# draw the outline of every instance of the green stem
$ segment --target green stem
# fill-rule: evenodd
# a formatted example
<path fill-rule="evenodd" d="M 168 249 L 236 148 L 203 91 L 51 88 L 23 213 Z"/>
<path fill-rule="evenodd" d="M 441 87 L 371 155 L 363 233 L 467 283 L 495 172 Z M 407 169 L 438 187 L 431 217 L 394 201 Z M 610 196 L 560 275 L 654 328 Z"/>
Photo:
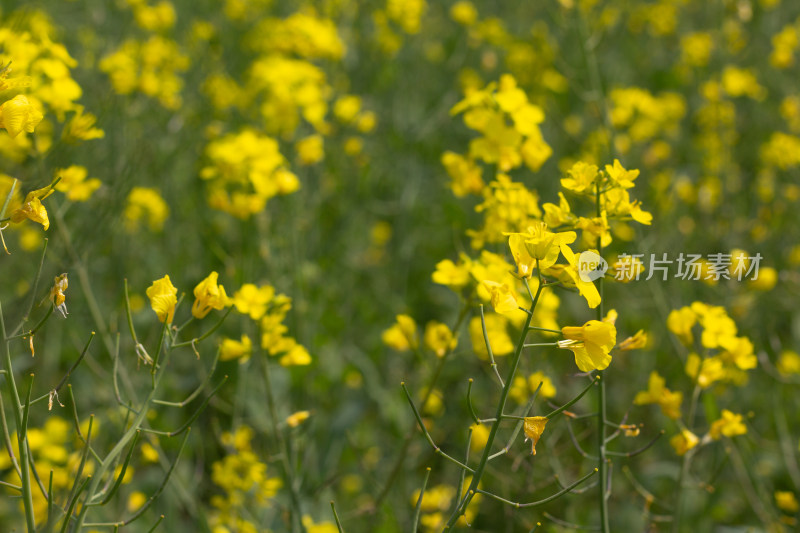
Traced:
<path fill-rule="evenodd" d="M 289 489 L 292 512 L 291 520 L 292 526 L 292 531 L 299 531 L 302 533 L 306 533 L 306 529 L 302 522 L 302 513 L 299 496 L 295 482 L 295 473 L 291 463 L 289 452 L 289 448 L 282 432 L 279 426 L 276 405 L 276 401 L 272 387 L 269 365 L 269 361 L 265 355 L 261 362 L 262 369 L 267 398 L 270 421 L 273 433 L 278 442 L 281 453 L 281 464 L 284 472 L 284 476 Z"/>
<path fill-rule="evenodd" d="M 492 425 L 479 463 L 476 468 L 467 491 L 467 496 L 462 499 L 449 519 L 444 529 L 449 531 L 463 513 L 468 505 L 471 498 L 478 491 L 478 487 L 492 449 L 492 445 L 497 435 L 511 386 L 518 367 L 528 331 L 532 320 L 532 316 L 541 293 L 545 285 L 540 282 L 530 307 L 530 312 L 527 317 L 514 353 L 496 411 L 495 421 Z M 527 279 L 522 280 L 528 285 Z"/>
<path fill-rule="evenodd" d="M 3 335 L 5 348 L 6 381 L 11 398 L 11 402 L 17 433 L 21 478 L 22 498 L 28 533 L 34 533 L 36 529 L 35 523 L 30 475 L 26 428 L 23 423 L 23 418 L 20 409 L 20 399 L 13 373 L 11 361 L 10 343 L 7 339 L 2 307 L 0 304 L 0 329 Z M 28 407 L 30 398 L 30 391 L 28 397 Z"/>
<path fill-rule="evenodd" d="M 416 434 L 415 428 L 412 426 L 407 433 L 402 444 L 389 475 L 386 480 L 373 505 L 373 510 L 379 508 L 387 496 L 401 470 L 411 442 Z M 433 374 L 430 380 L 425 387 L 425 393 L 420 403 L 420 410 L 424 410 L 429 400 L 432 395 L 442 371 L 445 363 L 453 350 L 451 348 L 438 360 Z M 451 331 L 456 335 L 466 317 L 471 305 L 471 300 L 467 300 L 460 311 L 456 321 Z"/>

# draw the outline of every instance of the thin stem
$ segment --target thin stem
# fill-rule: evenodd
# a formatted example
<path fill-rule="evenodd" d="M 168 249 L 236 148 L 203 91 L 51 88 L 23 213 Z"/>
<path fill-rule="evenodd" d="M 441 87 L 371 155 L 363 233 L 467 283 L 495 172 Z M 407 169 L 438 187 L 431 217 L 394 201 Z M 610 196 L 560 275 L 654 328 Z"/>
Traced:
<path fill-rule="evenodd" d="M 330 504 L 337 528 L 339 533 L 344 533 L 344 530 L 336 510 L 334 501 L 332 500 L 331 500 Z M 427 482 L 427 478 L 426 476 L 426 480 Z"/>
<path fill-rule="evenodd" d="M 516 508 L 527 508 L 540 506 L 550 502 L 558 498 L 568 492 L 588 479 L 598 472 L 598 469 L 595 469 L 574 482 L 560 491 L 544 499 L 528 503 L 519 503 L 508 500 L 489 492 L 478 489 L 476 492 L 487 496 L 501 502 L 512 506 Z"/>
<path fill-rule="evenodd" d="M 481 303 L 480 307 L 481 323 L 484 340 L 485 345 L 490 359 L 492 369 L 493 369 L 500 383 L 501 388 L 505 386 L 505 385 L 499 372 L 494 357 L 493 351 L 489 340 L 487 328 L 485 320 L 483 305 Z"/>
<path fill-rule="evenodd" d="M 435 443 L 424 424 L 420 415 L 404 383 L 402 381 L 401 386 L 408 400 L 418 424 L 424 435 L 436 454 L 440 455 L 463 469 L 468 471 L 474 473 L 473 469 L 447 454 Z"/>
<path fill-rule="evenodd" d="M 415 510 L 412 523 L 412 527 L 411 531 L 415 533 L 418 529 L 419 520 L 425 491 L 431 471 L 431 467 L 427 467 L 425 475 L 421 489 L 416 503 Z M 338 519 L 337 522 L 338 525 Z"/>
<path fill-rule="evenodd" d="M 374 502 L 373 507 L 373 511 L 380 507 L 387 496 L 401 470 L 410 445 L 412 440 L 416 434 L 415 428 L 412 426 L 407 432 L 391 470 L 382 488 Z M 434 390 L 446 362 L 453 349 L 451 348 L 442 357 L 438 359 L 434 372 L 431 377 L 425 388 L 425 393 L 420 403 L 420 409 L 424 410 Z M 472 304 L 472 300 L 468 299 L 462 307 L 451 331 L 457 334 L 470 309 Z"/>
<path fill-rule="evenodd" d="M 544 286 L 541 280 L 530 307 L 531 314 L 528 314 L 513 356 L 511 362 L 506 380 L 498 404 L 494 423 L 493 423 L 479 463 L 471 480 L 470 485 L 467 490 L 467 495 L 456 507 L 444 528 L 448 530 L 453 527 L 458 519 L 464 512 L 472 497 L 476 492 L 491 452 L 492 445 L 497 435 L 513 379 L 516 373 L 524 346 L 527 332 L 532 320 L 532 315 Z M 523 278 L 524 284 L 528 286 L 527 278 Z"/>
<path fill-rule="evenodd" d="M 548 420 L 561 413 L 565 410 L 573 405 L 583 397 L 589 390 L 593 386 L 602 380 L 598 374 L 587 387 L 581 391 L 578 395 L 568 402 L 562 406 L 556 409 L 545 416 Z"/>
<path fill-rule="evenodd" d="M 274 394 L 271 383 L 271 378 L 268 359 L 263 357 L 261 364 L 267 397 L 269 415 L 272 432 L 277 440 L 281 453 L 281 463 L 286 482 L 289 489 L 292 512 L 291 516 L 292 524 L 292 531 L 298 530 L 302 533 L 306 533 L 306 529 L 302 521 L 302 511 L 299 496 L 295 482 L 295 473 L 290 460 L 289 449 L 284 436 L 279 426 L 276 404 L 276 400 Z"/>
<path fill-rule="evenodd" d="M 11 398 L 12 410 L 14 417 L 17 433 L 18 448 L 20 457 L 19 461 L 21 473 L 22 498 L 27 527 L 29 532 L 35 532 L 35 522 L 31 486 L 27 441 L 26 427 L 23 423 L 23 419 L 19 409 L 20 399 L 13 373 L 11 361 L 10 342 L 8 342 L 2 308 L 0 304 L 0 331 L 2 331 L 5 347 L 6 384 Z"/>

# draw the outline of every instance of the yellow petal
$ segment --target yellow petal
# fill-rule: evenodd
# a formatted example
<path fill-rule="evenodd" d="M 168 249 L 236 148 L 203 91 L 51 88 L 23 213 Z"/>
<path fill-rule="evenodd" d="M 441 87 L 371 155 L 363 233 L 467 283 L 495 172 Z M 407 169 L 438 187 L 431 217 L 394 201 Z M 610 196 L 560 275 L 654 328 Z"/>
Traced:
<path fill-rule="evenodd" d="M 527 438 L 531 439 L 532 443 L 532 454 L 535 455 L 536 451 L 535 447 L 541 437 L 548 419 L 546 417 L 538 416 L 524 418 L 524 433 Z"/>

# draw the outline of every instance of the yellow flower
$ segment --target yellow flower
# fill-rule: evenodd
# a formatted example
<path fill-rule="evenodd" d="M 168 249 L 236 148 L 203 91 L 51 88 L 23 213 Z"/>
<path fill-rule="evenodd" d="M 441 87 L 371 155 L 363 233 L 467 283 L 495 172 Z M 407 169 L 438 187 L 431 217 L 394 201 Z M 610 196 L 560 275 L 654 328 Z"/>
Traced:
<path fill-rule="evenodd" d="M 89 199 L 94 192 L 101 186 L 100 179 L 94 178 L 86 179 L 88 173 L 85 167 L 77 165 L 72 165 L 66 168 L 57 170 L 55 174 L 62 179 L 55 186 L 57 191 L 64 192 L 69 200 L 75 202 L 85 201 Z"/>
<path fill-rule="evenodd" d="M 43 117 L 42 113 L 35 107 L 31 103 L 25 95 L 18 95 L 11 100 L 7 101 L 0 106 L 0 128 L 5 128 L 12 138 L 16 137 L 23 131 L 33 133 L 34 129 L 41 121 Z"/>
<path fill-rule="evenodd" d="M 636 349 L 644 348 L 647 344 L 648 336 L 643 330 L 639 330 L 635 335 L 626 339 L 620 343 L 618 347 L 620 351 L 628 351 Z"/>
<path fill-rule="evenodd" d="M 491 302 L 496 312 L 503 314 L 507 314 L 515 312 L 520 308 L 514 295 L 506 283 L 499 283 L 489 280 L 483 280 L 482 285 L 490 292 L 491 298 Z"/>
<path fill-rule="evenodd" d="M 97 119 L 95 115 L 91 113 L 84 113 L 84 106 L 76 106 L 75 114 L 71 120 L 66 124 L 62 133 L 62 137 L 68 142 L 74 142 L 102 138 L 105 136 L 105 132 L 101 129 L 94 127 Z"/>
<path fill-rule="evenodd" d="M 680 457 L 696 446 L 699 442 L 699 438 L 693 433 L 687 429 L 683 429 L 680 434 L 674 436 L 670 441 L 670 443 Z"/>
<path fill-rule="evenodd" d="M 620 163 L 618 159 L 615 159 L 613 165 L 606 165 L 605 170 L 611 180 L 624 189 L 632 188 L 634 185 L 634 181 L 639 175 L 639 170 L 626 170 Z"/>
<path fill-rule="evenodd" d="M 149 229 L 154 232 L 161 230 L 169 214 L 169 207 L 156 189 L 143 187 L 133 187 L 129 194 L 124 212 L 125 224 L 127 230 L 133 232 L 137 230 L 143 218 L 147 222 Z"/>
<path fill-rule="evenodd" d="M 233 303 L 239 313 L 248 315 L 254 320 L 258 320 L 262 318 L 266 312 L 268 303 L 272 300 L 275 295 L 274 288 L 268 285 L 259 288 L 254 284 L 250 283 L 246 283 L 233 295 Z"/>
<path fill-rule="evenodd" d="M 541 398 L 546 399 L 553 398 L 556 394 L 556 388 L 552 383 L 551 379 L 539 371 L 532 374 L 528 377 L 529 388 L 533 393 L 538 387 L 541 382 L 541 388 L 539 394 Z"/>
<path fill-rule="evenodd" d="M 175 307 L 177 303 L 177 288 L 173 286 L 168 275 L 156 281 L 146 290 L 146 294 L 150 300 L 151 306 L 156 313 L 160 322 L 172 323 Z"/>
<path fill-rule="evenodd" d="M 576 237 L 575 232 L 567 232 L 555 233 L 548 231 L 546 223 L 539 222 L 528 227 L 526 233 L 509 234 L 509 245 L 516 260 L 518 256 L 532 265 L 534 259 L 538 260 L 540 269 L 547 269 L 556 263 L 560 252 L 564 253 L 565 257 L 571 253 L 566 245 L 575 241 Z M 522 275 L 523 265 L 518 263 Z M 528 271 L 533 267 L 529 266 Z"/>
<path fill-rule="evenodd" d="M 310 417 L 310 412 L 306 410 L 302 410 L 304 411 L 299 411 L 292 414 L 287 417 L 286 422 L 290 427 L 294 428 L 298 426 Z"/>
<path fill-rule="evenodd" d="M 693 345 L 693 339 L 692 328 L 697 321 L 697 317 L 690 307 L 684 307 L 678 310 L 672 310 L 668 316 L 667 321 L 667 328 L 676 335 L 684 345 L 689 346 Z"/>
<path fill-rule="evenodd" d="M 672 419 L 678 419 L 681 415 L 680 408 L 682 401 L 682 391 L 673 392 L 665 387 L 665 380 L 657 372 L 653 371 L 650 375 L 648 385 L 648 390 L 644 391 L 638 392 L 634 399 L 634 405 L 642 405 L 654 403 L 659 404 L 664 414 Z"/>
<path fill-rule="evenodd" d="M 62 315 L 65 319 L 68 313 L 65 301 L 65 296 L 63 292 L 67 290 L 68 284 L 67 273 L 63 273 L 60 275 L 55 277 L 54 285 L 51 289 L 50 294 L 50 299 L 54 306 Z"/>
<path fill-rule="evenodd" d="M 800 504 L 792 491 L 776 491 L 774 494 L 775 501 L 778 508 L 788 513 L 797 513 L 800 509 Z"/>
<path fill-rule="evenodd" d="M 11 222 L 18 223 L 26 219 L 42 224 L 44 230 L 49 229 L 49 218 L 46 210 L 41 201 L 53 193 L 53 188 L 50 186 L 32 191 L 27 194 L 21 206 L 11 213 Z"/>
<path fill-rule="evenodd" d="M 787 350 L 781 353 L 776 366 L 779 372 L 784 375 L 793 374 L 800 374 L 800 355 L 793 351 Z"/>
<path fill-rule="evenodd" d="M 392 348 L 398 351 L 404 351 L 417 348 L 419 344 L 416 323 L 413 318 L 408 315 L 402 314 L 396 316 L 396 323 L 382 333 L 382 339 L 383 343 Z"/>
<path fill-rule="evenodd" d="M 714 421 L 711 425 L 709 433 L 712 439 L 717 440 L 723 435 L 727 437 L 732 437 L 738 435 L 742 435 L 747 433 L 747 428 L 742 422 L 742 414 L 736 414 L 726 409 L 722 410 L 722 417 L 718 420 Z"/>
<path fill-rule="evenodd" d="M 722 359 L 716 356 L 711 356 L 701 360 L 700 356 L 695 353 L 690 353 L 686 361 L 685 370 L 686 374 L 696 380 L 698 385 L 702 388 L 707 388 L 715 382 L 725 378 L 726 374 Z"/>
<path fill-rule="evenodd" d="M 324 157 L 324 144 L 323 137 L 317 133 L 299 140 L 295 145 L 301 165 L 311 165 L 321 161 Z"/>
<path fill-rule="evenodd" d="M 247 361 L 252 353 L 252 340 L 246 335 L 242 335 L 241 341 L 226 338 L 222 340 L 220 347 L 220 359 L 223 361 L 238 359 L 242 362 Z"/>
<path fill-rule="evenodd" d="M 192 307 L 192 314 L 195 318 L 202 319 L 213 309 L 220 310 L 232 304 L 232 300 L 227 297 L 224 287 L 217 284 L 218 274 L 216 271 L 212 271 L 209 276 L 199 283 L 194 289 L 195 301 Z"/>
<path fill-rule="evenodd" d="M 443 357 L 449 351 L 455 349 L 457 342 L 448 326 L 442 323 L 435 321 L 431 321 L 426 324 L 424 336 L 424 340 L 425 346 L 435 353 L 439 357 Z"/>
<path fill-rule="evenodd" d="M 524 417 L 524 424 L 523 428 L 526 439 L 531 439 L 532 445 L 532 454 L 536 456 L 536 445 L 540 439 L 548 420 L 546 417 L 538 416 L 532 417 Z"/>
<path fill-rule="evenodd" d="M 312 359 L 306 348 L 299 344 L 291 338 L 293 344 L 286 354 L 279 359 L 279 364 L 285 367 L 294 366 L 302 366 L 309 365 Z"/>
<path fill-rule="evenodd" d="M 577 193 L 594 194 L 594 185 L 599 171 L 598 166 L 577 161 L 567 173 L 569 177 L 561 179 L 561 186 L 566 189 Z"/>
<path fill-rule="evenodd" d="M 486 425 L 480 424 L 472 424 L 470 427 L 472 431 L 470 442 L 470 448 L 474 451 L 479 451 L 483 450 L 488 440 L 490 429 Z"/>
<path fill-rule="evenodd" d="M 593 370 L 602 370 L 608 367 L 612 358 L 609 353 L 616 343 L 616 330 L 613 324 L 595 320 L 591 320 L 580 327 L 562 327 L 562 334 L 566 339 L 559 342 L 559 346 L 573 351 L 578 368 L 583 372 L 589 372 Z"/>
<path fill-rule="evenodd" d="M 465 286 L 470 282 L 469 267 L 469 263 L 460 262 L 457 266 L 452 260 L 446 259 L 436 264 L 436 269 L 432 275 L 433 282 L 439 284 L 447 286 L 454 290 L 459 290 Z"/>

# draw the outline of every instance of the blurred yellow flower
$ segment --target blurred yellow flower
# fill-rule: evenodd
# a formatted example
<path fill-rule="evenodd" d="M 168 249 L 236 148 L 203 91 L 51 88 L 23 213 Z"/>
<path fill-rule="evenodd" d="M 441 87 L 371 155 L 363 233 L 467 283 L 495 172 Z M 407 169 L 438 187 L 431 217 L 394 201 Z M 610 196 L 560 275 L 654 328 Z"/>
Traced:
<path fill-rule="evenodd" d="M 726 409 L 722 410 L 722 417 L 711 424 L 709 433 L 712 439 L 717 440 L 723 435 L 729 437 L 746 434 L 747 432 L 747 427 L 742 423 L 742 414 L 736 414 Z"/>
<path fill-rule="evenodd" d="M 250 283 L 246 283 L 233 295 L 233 303 L 239 313 L 248 315 L 254 320 L 258 320 L 262 318 L 267 310 L 267 306 L 275 295 L 275 291 L 273 287 L 266 285 L 259 288 L 254 284 Z"/>
<path fill-rule="evenodd" d="M 234 303 L 226 294 L 224 287 L 217 284 L 218 274 L 216 271 L 212 271 L 209 275 L 194 288 L 194 292 L 195 300 L 192 307 L 192 314 L 195 318 L 202 319 L 213 309 L 220 310 Z"/>
<path fill-rule="evenodd" d="M 137 230 L 144 219 L 151 231 L 156 232 L 161 230 L 169 214 L 169 208 L 157 190 L 153 188 L 139 187 L 133 187 L 129 194 L 124 212 L 125 225 L 127 230 L 133 232 Z"/>
<path fill-rule="evenodd" d="M 451 19 L 460 24 L 466 26 L 470 26 L 474 24 L 478 17 L 478 13 L 473 3 L 466 0 L 459 0 L 450 7 L 450 15 Z"/>
<path fill-rule="evenodd" d="M 317 133 L 299 140 L 295 145 L 301 165 L 311 165 L 321 161 L 324 157 L 324 144 L 323 137 Z"/>
<path fill-rule="evenodd" d="M 226 338 L 223 339 L 220 345 L 220 360 L 225 361 L 237 359 L 242 363 L 248 361 L 252 353 L 252 342 L 248 335 L 242 335 L 240 341 Z"/>
<path fill-rule="evenodd" d="M 424 335 L 424 342 L 426 347 L 435 353 L 438 357 L 442 357 L 455 348 L 457 344 L 457 340 L 448 326 L 438 321 L 431 321 L 426 324 Z"/>
<path fill-rule="evenodd" d="M 797 513 L 800 509 L 800 504 L 792 491 L 775 491 L 774 496 L 777 507 L 783 511 L 789 513 Z"/>
<path fill-rule="evenodd" d="M 692 346 L 694 339 L 692 332 L 692 328 L 697 321 L 697 317 L 690 307 L 684 307 L 678 310 L 672 310 L 667 317 L 667 326 L 669 330 L 677 336 L 685 346 Z"/>
<path fill-rule="evenodd" d="M 166 275 L 162 278 L 157 280 L 146 290 L 146 294 L 150 300 L 151 306 L 156 313 L 160 322 L 172 323 L 175 307 L 177 303 L 177 288 L 173 286 L 168 275 Z"/>
<path fill-rule="evenodd" d="M 562 327 L 562 334 L 566 339 L 558 342 L 559 346 L 573 351 L 578 368 L 583 372 L 589 372 L 593 370 L 602 370 L 608 367 L 612 359 L 609 353 L 616 343 L 616 329 L 613 324 L 594 320 L 590 320 L 580 327 Z"/>
<path fill-rule="evenodd" d="M 413 318 L 408 315 L 402 314 L 396 316 L 396 323 L 382 333 L 382 339 L 383 343 L 392 348 L 398 351 L 404 351 L 417 348 L 419 344 L 417 329 L 417 325 Z"/>
<path fill-rule="evenodd" d="M 793 374 L 800 374 L 800 355 L 793 351 L 789 350 L 785 350 L 780 355 L 776 365 L 779 372 L 784 375 Z"/>
<path fill-rule="evenodd" d="M 433 282 L 439 284 L 447 286 L 454 290 L 459 290 L 468 284 L 471 280 L 469 272 L 469 264 L 461 261 L 456 265 L 452 260 L 446 259 L 436 264 L 436 269 L 432 275 Z"/>
<path fill-rule="evenodd" d="M 514 349 L 514 345 L 508 333 L 507 328 L 508 320 L 504 315 L 490 313 L 485 315 L 485 321 L 489 342 L 495 357 L 509 355 Z M 483 333 L 483 329 L 480 316 L 475 316 L 470 321 L 469 328 L 470 338 L 473 349 L 478 357 L 484 359 L 488 359 L 488 352 L 486 348 Z"/>
<path fill-rule="evenodd" d="M 634 405 L 659 404 L 663 413 L 671 419 L 676 420 L 680 418 L 681 414 L 680 408 L 683 396 L 681 391 L 672 392 L 665 387 L 665 380 L 657 372 L 653 371 L 650 375 L 648 385 L 648 390 L 644 391 L 638 392 L 634 399 Z"/>
<path fill-rule="evenodd" d="M 72 165 L 66 168 L 58 169 L 54 174 L 61 179 L 56 185 L 56 190 L 65 193 L 69 201 L 76 202 L 80 202 L 88 200 L 92 195 L 101 185 L 101 180 L 94 178 L 86 179 L 88 172 L 85 167 L 78 165 Z"/>
<path fill-rule="evenodd" d="M 643 330 L 639 330 L 634 336 L 630 337 L 619 343 L 618 348 L 621 351 L 628 351 L 636 349 L 644 348 L 647 344 L 648 340 L 648 336 Z"/>
<path fill-rule="evenodd" d="M 304 411 L 299 411 L 292 414 L 287 417 L 286 420 L 287 425 L 293 428 L 297 427 L 305 421 L 310 417 L 310 412 L 306 410 L 302 410 Z"/>
<path fill-rule="evenodd" d="M 669 440 L 677 455 L 681 456 L 699 444 L 699 438 L 693 433 L 687 429 L 683 429 L 680 434 L 676 435 Z"/>

